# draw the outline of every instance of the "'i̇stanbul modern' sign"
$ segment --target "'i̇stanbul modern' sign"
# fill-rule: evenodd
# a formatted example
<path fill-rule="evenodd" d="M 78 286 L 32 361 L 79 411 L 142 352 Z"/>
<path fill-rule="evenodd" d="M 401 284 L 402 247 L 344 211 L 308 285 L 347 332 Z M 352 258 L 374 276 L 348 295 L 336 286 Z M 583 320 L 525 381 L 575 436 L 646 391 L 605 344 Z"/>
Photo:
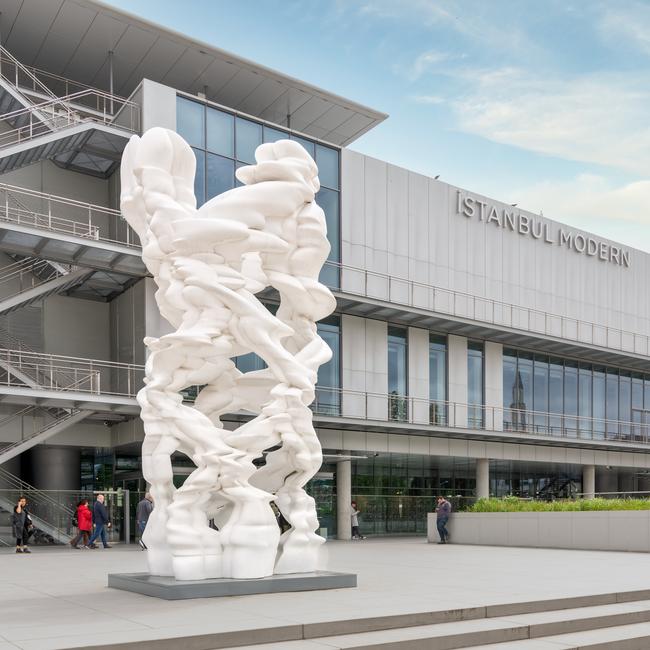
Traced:
<path fill-rule="evenodd" d="M 499 208 L 484 201 L 465 195 L 461 191 L 457 191 L 456 204 L 456 213 L 469 218 L 476 217 L 481 221 L 542 241 L 548 244 L 555 244 L 585 255 L 626 267 L 630 267 L 630 253 L 617 246 L 596 239 L 581 233 L 577 233 L 507 208 Z"/>

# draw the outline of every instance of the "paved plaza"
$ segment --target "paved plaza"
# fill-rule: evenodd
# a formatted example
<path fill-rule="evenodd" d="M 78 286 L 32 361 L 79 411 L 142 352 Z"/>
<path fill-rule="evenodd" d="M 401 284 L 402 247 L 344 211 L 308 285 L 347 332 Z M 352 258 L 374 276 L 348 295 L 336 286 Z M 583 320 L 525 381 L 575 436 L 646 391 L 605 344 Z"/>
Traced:
<path fill-rule="evenodd" d="M 358 572 L 359 587 L 355 589 L 179 601 L 166 601 L 106 588 L 106 575 L 110 572 L 134 572 L 146 570 L 145 554 L 136 547 L 116 546 L 110 550 L 82 551 L 36 548 L 30 557 L 5 551 L 0 554 L 0 650 L 47 650 L 101 646 L 120 643 L 229 632 L 421 612 L 427 612 L 650 588 L 650 554 L 551 550 L 427 544 L 422 538 L 386 538 L 355 542 L 330 542 L 326 545 L 331 570 Z M 260 639 L 251 632 L 251 643 Z M 180 641 L 178 647 L 191 647 Z"/>

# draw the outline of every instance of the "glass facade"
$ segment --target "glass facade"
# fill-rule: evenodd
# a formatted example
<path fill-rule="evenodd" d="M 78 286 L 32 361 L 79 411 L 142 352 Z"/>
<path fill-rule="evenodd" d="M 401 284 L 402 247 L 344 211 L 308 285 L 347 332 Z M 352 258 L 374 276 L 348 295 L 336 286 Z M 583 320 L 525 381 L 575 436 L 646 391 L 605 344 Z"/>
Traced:
<path fill-rule="evenodd" d="M 361 509 L 360 527 L 363 534 L 377 535 L 426 533 L 426 513 L 434 511 L 436 496 L 440 494 L 450 498 L 455 510 L 461 509 L 473 500 L 475 488 L 475 462 L 471 459 L 439 457 L 391 453 L 383 454 L 352 460 L 352 497 Z"/>
<path fill-rule="evenodd" d="M 318 333 L 332 350 L 332 359 L 319 367 L 316 390 L 316 399 L 313 409 L 319 413 L 339 416 L 341 407 L 341 338 L 340 317 L 335 315 L 322 320 L 317 325 Z"/>
<path fill-rule="evenodd" d="M 407 329 L 403 327 L 388 326 L 388 369 L 389 419 L 401 421 L 408 419 L 408 354 Z"/>
<path fill-rule="evenodd" d="M 582 492 L 582 467 L 577 465 L 554 463 L 532 463 L 513 461 L 491 460 L 489 469 L 490 479 L 490 496 L 501 497 L 511 495 L 523 498 L 552 499 L 573 497 Z"/>
<path fill-rule="evenodd" d="M 447 421 L 447 337 L 437 335 L 430 333 L 429 338 L 429 389 L 430 411 L 430 424 L 445 425 Z"/>
<path fill-rule="evenodd" d="M 467 353 L 468 365 L 468 372 L 467 376 L 468 380 L 467 392 L 468 398 L 468 427 L 481 428 L 484 426 L 484 344 L 479 342 L 468 341 L 468 349 Z"/>
<path fill-rule="evenodd" d="M 589 439 L 646 439 L 648 426 L 647 409 L 650 404 L 650 375 L 609 367 L 505 348 L 503 358 L 504 428 L 511 430 Z"/>
<path fill-rule="evenodd" d="M 255 164 L 254 154 L 256 147 L 265 142 L 272 142 L 282 139 L 291 139 L 300 143 L 315 160 L 318 166 L 321 188 L 315 199 L 325 213 L 331 250 L 328 260 L 334 264 L 325 266 L 321 274 L 321 282 L 332 288 L 339 287 L 340 244 L 340 150 L 295 135 L 290 132 L 235 115 L 229 112 L 177 95 L 177 131 L 191 145 L 197 160 L 197 170 L 195 180 L 195 192 L 199 206 L 221 193 L 241 184 L 235 178 L 235 170 L 244 164 Z"/>

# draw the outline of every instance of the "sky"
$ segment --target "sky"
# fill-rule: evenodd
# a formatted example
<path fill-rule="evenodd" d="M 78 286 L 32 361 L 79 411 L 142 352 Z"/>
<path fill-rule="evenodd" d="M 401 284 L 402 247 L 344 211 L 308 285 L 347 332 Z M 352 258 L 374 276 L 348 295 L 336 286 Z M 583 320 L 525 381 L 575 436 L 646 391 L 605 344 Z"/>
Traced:
<path fill-rule="evenodd" d="M 650 0 L 542 0 L 236 0 L 105 0 L 110 4 L 381 111 L 391 116 L 348 147 L 358 151 L 442 180 L 650 252 Z"/>

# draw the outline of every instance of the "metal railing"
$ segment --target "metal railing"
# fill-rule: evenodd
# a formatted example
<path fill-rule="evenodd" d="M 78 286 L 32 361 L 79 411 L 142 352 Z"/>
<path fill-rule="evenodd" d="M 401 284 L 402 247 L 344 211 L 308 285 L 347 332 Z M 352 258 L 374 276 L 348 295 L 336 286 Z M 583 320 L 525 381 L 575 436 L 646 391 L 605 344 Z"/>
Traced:
<path fill-rule="evenodd" d="M 9 83 L 22 92 L 48 96 L 56 98 L 87 90 L 102 92 L 101 89 L 66 78 L 22 63 L 17 59 L 5 48 L 0 45 L 0 76 Z"/>
<path fill-rule="evenodd" d="M 27 121 L 23 125 L 0 134 L 0 148 L 18 144 L 46 134 L 79 124 L 90 122 L 110 125 L 113 121 L 114 111 L 120 113 L 120 122 L 118 128 L 133 132 L 140 132 L 140 107 L 133 102 L 96 90 L 83 90 L 76 93 L 39 103 L 27 108 L 23 108 L 0 115 L 0 120 L 10 122 Z M 79 105 L 83 101 L 83 108 Z"/>
<path fill-rule="evenodd" d="M 650 335 L 573 318 L 454 290 L 391 275 L 328 261 L 325 266 L 338 270 L 337 282 L 326 282 L 332 290 L 347 294 L 389 302 L 394 304 L 482 322 L 587 344 L 591 344 L 631 353 L 650 356 Z"/>
<path fill-rule="evenodd" d="M 16 186 L 0 183 L 0 221 L 93 240 L 119 244 L 135 248 L 140 248 L 139 238 L 122 217 L 121 212 L 110 208 Z M 111 237 L 107 234 L 112 228 L 118 236 Z"/>
<path fill-rule="evenodd" d="M 0 348 L 0 366 L 13 369 L 33 378 L 37 376 L 39 388 L 64 392 L 77 392 L 134 397 L 143 384 L 144 366 L 106 361 L 47 354 Z M 10 370 L 0 371 L 0 386 L 11 387 L 25 387 L 25 382 L 16 377 Z"/>
<path fill-rule="evenodd" d="M 414 397 L 321 387 L 316 386 L 316 398 L 311 407 L 316 415 L 435 427 L 523 434 L 541 438 L 571 439 L 581 441 L 615 442 L 646 445 L 650 443 L 650 423 L 615 419 L 605 419 L 563 414 L 445 401 L 435 401 Z"/>
<path fill-rule="evenodd" d="M 0 302 L 18 295 L 28 290 L 33 289 L 44 284 L 49 281 L 67 275 L 77 268 L 58 264 L 54 266 L 48 260 L 35 258 L 25 258 L 8 265 L 0 269 L 0 292 L 4 295 L 0 298 Z M 16 283 L 19 288 L 11 293 L 6 293 L 2 290 L 2 286 L 8 283 Z"/>

